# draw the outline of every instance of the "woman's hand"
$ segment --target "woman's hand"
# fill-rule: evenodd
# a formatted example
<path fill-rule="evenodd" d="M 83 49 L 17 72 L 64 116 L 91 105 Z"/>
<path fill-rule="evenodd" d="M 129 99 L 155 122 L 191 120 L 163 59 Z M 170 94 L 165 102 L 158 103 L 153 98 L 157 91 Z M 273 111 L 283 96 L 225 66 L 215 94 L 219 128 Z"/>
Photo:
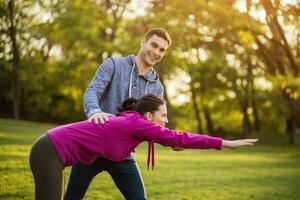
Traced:
<path fill-rule="evenodd" d="M 227 140 L 223 140 L 222 143 L 222 147 L 233 149 L 234 149 L 245 146 L 252 146 L 259 140 L 257 139 L 242 139 L 240 140 L 233 140 L 231 141 Z"/>

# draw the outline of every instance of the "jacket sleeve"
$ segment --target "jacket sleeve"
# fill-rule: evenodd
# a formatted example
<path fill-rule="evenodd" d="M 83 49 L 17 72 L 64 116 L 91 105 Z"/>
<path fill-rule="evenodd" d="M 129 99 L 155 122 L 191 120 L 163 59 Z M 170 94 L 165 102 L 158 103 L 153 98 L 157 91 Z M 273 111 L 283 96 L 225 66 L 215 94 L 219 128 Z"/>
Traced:
<path fill-rule="evenodd" d="M 151 141 L 167 146 L 175 147 L 179 147 L 187 149 L 208 149 L 212 148 L 217 149 L 222 149 L 222 138 L 212 137 L 204 135 L 185 132 L 180 132 L 163 127 L 143 119 L 138 119 L 134 124 L 133 133 L 134 131 L 135 136 L 141 140 L 146 141 Z"/>
<path fill-rule="evenodd" d="M 89 117 L 93 114 L 97 112 L 101 112 L 100 103 L 101 98 L 105 90 L 111 82 L 114 71 L 114 63 L 111 57 L 110 59 L 105 60 L 101 66 L 99 67 L 94 76 L 91 82 L 87 88 L 84 94 L 83 99 L 84 111 L 87 117 Z"/>
<path fill-rule="evenodd" d="M 160 98 L 164 98 L 164 88 L 162 84 L 160 84 L 160 88 L 159 95 Z"/>

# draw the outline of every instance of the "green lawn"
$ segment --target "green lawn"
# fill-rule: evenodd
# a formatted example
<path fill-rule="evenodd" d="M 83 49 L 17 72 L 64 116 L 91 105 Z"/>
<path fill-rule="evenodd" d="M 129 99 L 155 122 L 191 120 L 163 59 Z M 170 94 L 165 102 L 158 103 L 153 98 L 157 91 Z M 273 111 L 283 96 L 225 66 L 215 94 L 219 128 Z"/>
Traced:
<path fill-rule="evenodd" d="M 253 148 L 245 148 L 237 150 L 225 150 L 221 151 L 209 150 L 187 150 L 180 152 L 175 152 L 167 148 L 156 145 L 156 166 L 154 171 L 146 171 L 146 164 L 147 154 L 146 143 L 138 148 L 137 153 L 137 159 L 143 176 L 149 199 L 164 200 L 195 200 L 199 199 L 212 200 L 265 200 L 269 199 L 288 200 L 295 200 L 300 199 L 300 145 L 294 146 L 284 145 L 284 142 L 278 142 L 274 144 L 268 144 L 262 141 Z M 0 170 L 1 174 L 0 185 L 0 200 L 17 199 L 33 199 L 34 188 L 33 181 L 28 162 L 28 155 L 32 142 L 40 135 L 54 125 L 29 122 L 8 120 L 0 119 Z M 93 182 L 87 194 L 85 199 L 123 199 L 110 178 L 106 173 L 101 173 Z M 70 168 L 66 170 L 66 179 L 68 179 Z"/>

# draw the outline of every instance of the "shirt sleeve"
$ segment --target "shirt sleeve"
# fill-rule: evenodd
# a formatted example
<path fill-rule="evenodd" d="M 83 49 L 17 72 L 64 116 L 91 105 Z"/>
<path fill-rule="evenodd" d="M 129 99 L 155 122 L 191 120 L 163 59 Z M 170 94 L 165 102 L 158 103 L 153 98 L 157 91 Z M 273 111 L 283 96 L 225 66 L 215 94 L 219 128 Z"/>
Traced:
<path fill-rule="evenodd" d="M 174 147 L 179 147 L 187 149 L 211 149 L 209 148 L 218 149 L 222 149 L 222 138 L 215 137 L 211 137 L 206 135 L 189 133 L 187 132 L 180 132 L 163 127 L 155 124 L 144 119 L 140 118 L 134 124 L 133 131 L 136 137 L 137 137 L 141 140 L 146 141 L 152 141 L 164 145 Z"/>
<path fill-rule="evenodd" d="M 101 66 L 99 67 L 94 76 L 91 82 L 87 88 L 84 94 L 83 99 L 84 111 L 87 117 L 89 117 L 93 114 L 97 112 L 101 112 L 100 103 L 101 98 L 106 88 L 110 83 L 111 82 L 114 70 L 114 63 L 111 57 L 110 59 L 105 60 Z"/>

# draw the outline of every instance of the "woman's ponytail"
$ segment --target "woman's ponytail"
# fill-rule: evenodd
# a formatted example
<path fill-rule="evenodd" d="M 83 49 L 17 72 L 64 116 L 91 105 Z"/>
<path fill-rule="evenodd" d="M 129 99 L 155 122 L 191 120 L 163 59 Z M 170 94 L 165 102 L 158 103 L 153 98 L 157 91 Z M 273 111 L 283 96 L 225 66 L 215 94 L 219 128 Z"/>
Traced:
<path fill-rule="evenodd" d="M 121 108 L 118 108 L 118 111 L 121 112 L 127 111 L 134 110 L 134 106 L 136 105 L 137 101 L 138 100 L 132 97 L 128 99 L 123 102 Z"/>
<path fill-rule="evenodd" d="M 142 115 L 147 112 L 154 112 L 160 109 L 158 107 L 167 103 L 162 99 L 156 96 L 151 94 L 147 94 L 138 99 L 138 100 L 134 98 L 130 98 L 124 101 L 121 108 L 118 108 L 118 111 L 121 112 L 133 110 L 136 111 Z"/>

